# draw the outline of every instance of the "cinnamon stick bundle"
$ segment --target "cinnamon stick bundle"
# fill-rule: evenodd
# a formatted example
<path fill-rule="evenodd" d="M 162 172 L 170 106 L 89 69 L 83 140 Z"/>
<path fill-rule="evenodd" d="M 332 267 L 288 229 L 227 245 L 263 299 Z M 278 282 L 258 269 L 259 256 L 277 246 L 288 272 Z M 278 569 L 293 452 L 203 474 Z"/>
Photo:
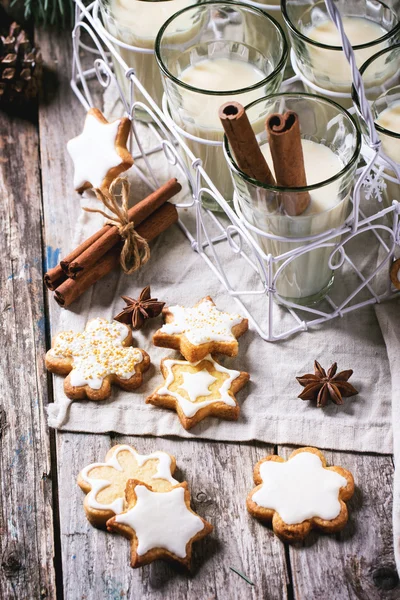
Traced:
<path fill-rule="evenodd" d="M 62 269 L 68 277 L 79 279 L 89 269 L 96 265 L 100 258 L 120 242 L 121 238 L 118 228 L 112 225 L 105 225 L 99 232 L 87 240 L 60 263 Z M 136 231 L 139 231 L 139 225 L 144 222 L 147 218 L 181 190 L 181 186 L 174 177 L 143 200 L 128 210 L 129 221 L 134 222 Z"/>
<path fill-rule="evenodd" d="M 88 289 L 98 281 L 118 266 L 119 262 L 122 245 L 121 237 L 119 242 L 107 251 L 90 269 L 86 269 L 76 278 L 67 278 L 55 291 L 55 299 L 60 306 L 66 308 L 84 293 Z M 176 207 L 169 203 L 164 203 L 136 228 L 137 233 L 149 243 L 172 225 L 178 221 L 178 213 Z"/>
<path fill-rule="evenodd" d="M 289 111 L 283 114 L 275 113 L 269 116 L 266 121 L 266 127 L 274 168 L 277 186 L 290 188 L 305 187 L 307 183 L 305 170 L 298 115 L 294 111 Z M 309 205 L 310 201 L 310 196 L 308 192 L 282 192 L 281 197 L 283 206 L 287 215 L 297 216 L 303 213 Z"/>
<path fill-rule="evenodd" d="M 246 175 L 263 183 L 271 185 L 275 185 L 275 181 L 259 145 L 244 108 L 241 104 L 235 101 L 231 101 L 222 105 L 219 110 L 219 117 L 234 154 L 238 166 Z"/>

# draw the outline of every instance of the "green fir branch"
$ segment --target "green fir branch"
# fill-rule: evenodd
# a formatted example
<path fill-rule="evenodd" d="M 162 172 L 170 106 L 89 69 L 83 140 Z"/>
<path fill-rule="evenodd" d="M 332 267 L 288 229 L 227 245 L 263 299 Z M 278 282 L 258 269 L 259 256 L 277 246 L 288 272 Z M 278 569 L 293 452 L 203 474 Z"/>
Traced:
<path fill-rule="evenodd" d="M 12 0 L 11 6 L 23 6 L 25 20 L 31 19 L 37 24 L 56 26 L 68 26 L 73 24 L 74 9 L 73 0 Z"/>

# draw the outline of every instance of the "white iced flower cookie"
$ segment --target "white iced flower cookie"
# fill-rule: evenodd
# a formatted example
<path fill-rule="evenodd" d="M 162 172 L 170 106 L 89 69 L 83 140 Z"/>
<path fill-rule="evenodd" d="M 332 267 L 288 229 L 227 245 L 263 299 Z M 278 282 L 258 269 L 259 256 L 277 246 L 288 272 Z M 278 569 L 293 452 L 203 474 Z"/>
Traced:
<path fill-rule="evenodd" d="M 86 397 L 92 400 L 104 400 L 110 396 L 112 383 L 127 391 L 132 391 L 141 385 L 143 380 L 143 373 L 149 368 L 150 358 L 144 350 L 132 347 L 132 334 L 129 327 L 120 323 L 100 318 L 90 320 L 83 332 L 63 331 L 54 338 L 51 349 L 47 352 L 45 360 L 47 369 L 53 373 L 67 376 L 64 382 L 64 390 L 67 396 L 72 399 L 82 399 Z"/>
<path fill-rule="evenodd" d="M 118 445 L 111 448 L 106 456 L 105 462 L 93 463 L 85 467 L 78 476 L 78 484 L 85 493 L 84 508 L 88 519 L 95 527 L 105 527 L 106 521 L 116 514 L 122 513 L 127 507 L 125 500 L 125 491 L 128 480 L 135 479 L 148 484 L 153 490 L 162 491 L 167 491 L 179 483 L 172 476 L 176 468 L 176 462 L 175 457 L 164 452 L 157 451 L 147 455 L 141 455 L 130 445 Z"/>
<path fill-rule="evenodd" d="M 194 363 L 183 360 L 165 359 L 161 360 L 161 371 L 165 380 L 163 385 L 156 389 L 154 393 L 146 399 L 146 403 L 175 410 L 184 428 L 188 430 L 208 416 L 212 416 L 224 419 L 237 420 L 240 412 L 240 408 L 234 395 L 249 381 L 249 374 L 224 367 L 214 360 L 212 356 L 208 355 L 203 359 Z"/>
<path fill-rule="evenodd" d="M 238 345 L 237 338 L 248 330 L 248 320 L 237 314 L 231 314 L 218 310 L 211 298 L 207 296 L 198 302 L 194 307 L 186 308 L 182 306 L 175 306 L 164 308 L 163 313 L 165 324 L 153 335 L 153 343 L 157 346 L 179 350 L 185 359 L 193 363 L 202 359 L 209 354 L 219 353 L 231 356 L 236 356 L 238 352 Z"/>
<path fill-rule="evenodd" d="M 88 111 L 85 121 L 84 128 L 81 134 L 68 142 L 67 148 L 74 165 L 74 187 L 80 193 L 89 188 L 104 188 L 108 189 L 111 183 L 117 176 L 126 171 L 133 165 L 133 157 L 126 147 L 130 131 L 130 120 L 125 117 L 109 123 L 98 108 L 92 108 Z"/>
<path fill-rule="evenodd" d="M 107 521 L 107 529 L 118 533 L 131 540 L 131 567 L 138 567 L 148 564 L 158 559 L 164 559 L 178 562 L 189 568 L 191 560 L 193 543 L 209 534 L 213 530 L 212 525 L 195 513 L 190 506 L 190 495 L 186 481 L 168 491 L 162 492 L 152 491 L 149 486 L 136 480 L 129 480 L 126 490 L 127 510 Z"/>
<path fill-rule="evenodd" d="M 257 486 L 247 497 L 247 506 L 249 513 L 262 521 L 272 522 L 273 531 L 283 540 L 291 542 L 303 540 L 314 527 L 328 533 L 337 532 L 344 528 L 348 519 L 348 512 L 345 502 L 351 498 L 354 492 L 354 481 L 351 473 L 339 466 L 327 467 L 325 457 L 318 449 L 307 447 L 294 451 L 287 461 L 276 455 L 268 456 L 257 463 L 254 470 L 254 480 Z"/>

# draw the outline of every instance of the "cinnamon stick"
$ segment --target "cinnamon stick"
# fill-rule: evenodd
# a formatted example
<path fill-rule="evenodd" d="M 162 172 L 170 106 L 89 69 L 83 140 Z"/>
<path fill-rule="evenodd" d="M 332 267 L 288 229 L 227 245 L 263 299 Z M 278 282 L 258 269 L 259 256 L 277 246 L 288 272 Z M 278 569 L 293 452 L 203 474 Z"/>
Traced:
<path fill-rule="evenodd" d="M 105 225 L 98 233 L 98 237 L 93 236 L 78 248 L 79 252 L 75 252 L 76 256 L 71 257 L 66 257 L 61 263 L 65 271 L 69 277 L 79 279 L 89 269 L 90 269 L 112 248 L 120 242 L 121 238 L 117 226 Z M 181 186 L 175 178 L 173 178 L 133 207 L 128 212 L 129 220 L 135 223 L 136 228 L 148 218 L 153 213 L 181 190 Z"/>
<path fill-rule="evenodd" d="M 269 116 L 266 121 L 266 127 L 274 168 L 277 186 L 282 187 L 291 188 L 306 187 L 307 183 L 305 170 L 298 115 L 292 111 L 288 111 L 283 114 L 276 113 Z M 308 192 L 282 192 L 281 197 L 283 206 L 287 214 L 291 216 L 296 216 L 302 214 L 307 208 L 310 202 L 310 196 Z"/>
<path fill-rule="evenodd" d="M 259 145 L 244 108 L 239 102 L 231 101 L 222 105 L 219 110 L 219 117 L 234 154 L 238 166 L 246 175 L 263 183 L 271 185 L 275 185 L 275 181 Z"/>
<path fill-rule="evenodd" d="M 100 259 L 91 269 L 83 272 L 79 278 L 75 279 L 69 278 L 58 287 L 55 291 L 55 299 L 60 306 L 66 308 L 84 293 L 88 289 L 98 281 L 118 266 L 122 245 L 121 240 L 104 255 Z M 166 203 L 159 208 L 139 225 L 136 230 L 146 241 L 150 242 L 167 229 L 178 220 L 178 213 L 176 207 L 170 203 Z"/>
<path fill-rule="evenodd" d="M 44 282 L 47 288 L 51 291 L 53 291 L 67 279 L 67 275 L 64 272 L 60 265 L 57 266 L 47 271 L 44 276 Z"/>
<path fill-rule="evenodd" d="M 66 276 L 68 276 L 68 270 L 69 264 L 75 260 L 93 244 L 103 236 L 108 230 L 110 226 L 105 226 L 102 228 L 86 240 L 83 242 L 61 261 L 60 264 L 61 269 L 65 272 Z"/>

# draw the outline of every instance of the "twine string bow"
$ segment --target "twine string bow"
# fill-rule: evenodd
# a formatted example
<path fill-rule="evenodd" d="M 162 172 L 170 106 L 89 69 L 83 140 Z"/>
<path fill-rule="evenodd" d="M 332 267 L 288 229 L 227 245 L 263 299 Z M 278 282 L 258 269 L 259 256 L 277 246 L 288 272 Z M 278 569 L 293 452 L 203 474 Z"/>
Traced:
<path fill-rule="evenodd" d="M 109 191 L 98 188 L 94 189 L 96 196 L 114 216 L 114 217 L 99 209 L 92 209 L 84 206 L 84 211 L 102 214 L 107 219 L 106 224 L 112 225 L 117 227 L 120 235 L 125 240 L 121 251 L 120 260 L 121 267 L 126 274 L 131 274 L 147 263 L 150 257 L 150 249 L 147 241 L 136 232 L 134 222 L 129 220 L 128 206 L 130 185 L 126 178 L 115 178 L 110 186 Z"/>

